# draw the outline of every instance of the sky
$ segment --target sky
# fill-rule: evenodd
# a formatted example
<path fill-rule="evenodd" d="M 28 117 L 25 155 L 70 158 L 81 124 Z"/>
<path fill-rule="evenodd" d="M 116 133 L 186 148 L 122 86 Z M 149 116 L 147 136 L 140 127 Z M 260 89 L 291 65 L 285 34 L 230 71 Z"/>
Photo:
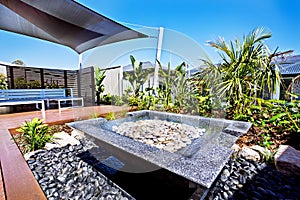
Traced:
<path fill-rule="evenodd" d="M 177 60 L 181 58 L 188 59 L 187 54 L 193 55 L 193 59 L 201 58 L 201 48 L 213 61 L 217 62 L 219 58 L 216 50 L 207 45 L 207 41 L 214 41 L 219 37 L 223 37 L 226 41 L 233 40 L 237 37 L 241 39 L 255 28 L 260 27 L 264 27 L 272 33 L 272 37 L 265 42 L 273 52 L 278 46 L 280 52 L 290 50 L 294 50 L 294 55 L 300 54 L 300 11 L 300 0 L 242 0 L 158 0 L 145 1 L 135 0 L 77 0 L 77 2 L 111 19 L 127 26 L 139 29 L 145 27 L 153 27 L 153 30 L 163 26 L 166 31 L 163 39 L 170 45 L 176 46 L 179 50 L 172 55 L 166 56 L 165 60 L 172 59 Z M 52 68 L 63 68 L 76 69 L 78 66 L 78 54 L 70 48 L 49 42 L 0 30 L 0 62 L 6 62 L 10 63 L 18 59 L 22 60 L 27 66 L 40 66 Z M 83 54 L 83 62 L 90 62 L 96 53 L 98 56 L 101 51 L 110 52 L 102 49 L 98 48 Z M 200 50 L 186 47 L 178 42 L 182 40 L 176 39 L 175 35 L 180 35 L 194 44 L 196 43 Z M 130 61 L 128 56 L 133 52 L 129 52 L 118 56 L 126 66 Z M 136 60 L 146 61 L 147 57 L 141 56 L 146 53 L 136 52 Z M 115 57 L 104 65 L 116 65 L 121 63 L 116 62 Z M 166 51 L 170 50 L 166 46 Z M 174 47 L 170 47 L 172 52 Z M 139 25 L 134 27 L 132 24 Z M 153 55 L 149 60 L 153 59 Z"/>

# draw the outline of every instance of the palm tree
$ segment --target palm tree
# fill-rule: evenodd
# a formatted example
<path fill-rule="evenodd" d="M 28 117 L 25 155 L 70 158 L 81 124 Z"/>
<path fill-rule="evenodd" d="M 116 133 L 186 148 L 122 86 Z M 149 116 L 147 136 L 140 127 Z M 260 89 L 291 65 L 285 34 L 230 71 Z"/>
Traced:
<path fill-rule="evenodd" d="M 271 61 L 277 50 L 277 48 L 274 53 L 270 53 L 269 49 L 264 42 L 264 40 L 271 37 L 271 33 L 262 28 L 256 28 L 251 33 L 244 37 L 242 42 L 237 38 L 234 42 L 230 41 L 228 45 L 223 38 L 219 38 L 216 42 L 209 42 L 209 45 L 219 50 L 219 55 L 222 61 L 219 65 L 214 64 L 209 60 L 203 60 L 206 65 L 205 69 L 196 75 L 199 78 L 205 81 L 207 85 L 215 94 L 217 96 L 221 98 L 226 98 L 231 104 L 231 105 L 242 100 L 246 96 L 255 98 L 263 93 L 264 86 L 270 91 L 275 91 L 276 85 L 280 83 L 280 75 L 278 71 L 275 67 L 275 63 Z"/>

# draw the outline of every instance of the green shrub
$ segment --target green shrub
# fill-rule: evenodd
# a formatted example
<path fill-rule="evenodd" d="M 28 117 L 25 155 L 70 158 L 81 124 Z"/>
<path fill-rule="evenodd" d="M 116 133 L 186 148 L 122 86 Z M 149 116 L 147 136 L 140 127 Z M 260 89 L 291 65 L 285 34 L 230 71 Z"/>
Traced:
<path fill-rule="evenodd" d="M 116 117 L 115 113 L 111 112 L 110 112 L 106 114 L 105 118 L 108 120 L 115 120 L 116 118 Z"/>
<path fill-rule="evenodd" d="M 107 105 L 108 103 L 108 105 L 112 103 L 112 95 L 110 94 L 107 94 L 103 95 L 100 101 L 102 103 Z"/>
<path fill-rule="evenodd" d="M 0 74 L 0 89 L 2 90 L 7 89 L 7 78 L 5 74 L 1 73 Z"/>
<path fill-rule="evenodd" d="M 89 120 L 90 119 L 95 119 L 99 117 L 99 114 L 95 112 L 90 116 Z"/>
<path fill-rule="evenodd" d="M 122 97 L 116 95 L 112 95 L 111 98 L 111 104 L 113 105 L 120 106 L 124 104 L 123 99 L 122 101 Z"/>
<path fill-rule="evenodd" d="M 248 104 L 244 105 L 240 111 L 236 112 L 235 107 L 231 106 L 228 107 L 228 115 L 229 119 L 252 122 L 255 132 L 259 137 L 259 141 L 256 142 L 261 146 L 268 148 L 275 146 L 279 144 L 274 143 L 274 140 L 286 140 L 288 135 L 295 134 L 299 134 L 300 130 L 300 115 L 299 113 L 300 105 L 299 101 L 288 102 L 281 100 L 266 100 L 255 98 L 256 104 Z M 252 100 L 248 101 L 251 102 Z"/>
<path fill-rule="evenodd" d="M 52 140 L 52 136 L 49 134 L 49 130 L 50 130 L 47 124 L 42 124 L 43 120 L 41 119 L 35 118 L 30 122 L 25 121 L 24 125 L 16 130 L 24 135 L 22 136 L 24 140 L 24 141 L 28 143 L 29 145 L 26 150 L 26 152 L 33 151 L 44 148 L 47 142 L 49 142 Z"/>

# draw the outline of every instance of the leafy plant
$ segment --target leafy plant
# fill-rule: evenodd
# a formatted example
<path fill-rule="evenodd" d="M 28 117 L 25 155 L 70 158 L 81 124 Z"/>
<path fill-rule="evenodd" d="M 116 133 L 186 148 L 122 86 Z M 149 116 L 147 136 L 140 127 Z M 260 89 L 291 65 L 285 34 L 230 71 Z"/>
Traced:
<path fill-rule="evenodd" d="M 101 69 L 99 67 L 95 67 L 95 73 L 96 85 L 95 83 L 96 89 L 95 87 L 96 91 L 96 99 L 97 105 L 100 105 L 100 97 L 101 93 L 103 93 L 105 89 L 103 83 L 104 80 L 106 76 L 105 73 L 107 71 L 103 70 L 99 70 Z"/>
<path fill-rule="evenodd" d="M 261 152 L 264 160 L 268 163 L 274 163 L 274 157 L 276 153 L 276 151 L 271 151 L 266 147 L 265 146 L 265 151 L 263 152 Z"/>
<path fill-rule="evenodd" d="M 114 112 L 108 112 L 105 117 L 107 120 L 115 120 L 116 118 L 116 116 Z"/>
<path fill-rule="evenodd" d="M 95 119 L 99 117 L 99 114 L 95 112 L 91 115 L 90 119 Z"/>
<path fill-rule="evenodd" d="M 5 74 L 1 73 L 0 74 L 0 89 L 3 90 L 8 89 L 7 80 L 7 78 Z"/>
<path fill-rule="evenodd" d="M 17 131 L 24 134 L 23 135 L 24 141 L 28 143 L 29 145 L 25 152 L 34 151 L 38 149 L 44 148 L 47 142 L 49 142 L 52 140 L 52 136 L 49 133 L 49 129 L 47 124 L 43 124 L 43 120 L 41 119 L 35 118 L 30 122 L 25 121 L 25 122 L 22 127 L 18 128 Z"/>
<path fill-rule="evenodd" d="M 263 147 L 270 148 L 270 146 L 272 143 L 273 142 L 269 140 L 271 139 L 269 134 L 262 134 L 260 135 L 263 139 L 263 141 L 259 142 L 259 145 Z"/>
<path fill-rule="evenodd" d="M 111 104 L 113 105 L 120 106 L 124 104 L 123 100 L 121 99 L 123 98 L 117 95 L 112 95 L 111 98 Z"/>
<path fill-rule="evenodd" d="M 149 73 L 152 73 L 153 69 L 143 69 L 142 64 L 144 63 L 136 61 L 134 57 L 131 55 L 130 54 L 131 65 L 132 63 L 133 71 L 131 72 L 125 72 L 124 75 L 125 80 L 129 81 L 133 89 L 134 95 L 137 96 L 139 95 L 139 90 L 140 92 L 141 87 L 147 80 Z"/>

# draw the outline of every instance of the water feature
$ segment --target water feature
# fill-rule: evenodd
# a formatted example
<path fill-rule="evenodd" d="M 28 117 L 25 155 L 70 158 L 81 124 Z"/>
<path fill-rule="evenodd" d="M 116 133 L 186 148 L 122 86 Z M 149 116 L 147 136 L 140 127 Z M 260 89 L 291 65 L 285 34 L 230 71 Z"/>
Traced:
<path fill-rule="evenodd" d="M 144 173 L 151 172 L 162 169 L 182 178 L 204 189 L 211 186 L 228 160 L 233 151 L 231 147 L 240 136 L 248 131 L 252 123 L 245 122 L 186 115 L 152 111 L 145 110 L 128 113 L 126 117 L 120 119 L 109 121 L 102 118 L 87 120 L 71 123 L 69 125 L 85 133 L 88 138 L 111 154 L 110 160 L 103 160 L 103 163 L 116 170 L 128 173 Z M 192 138 L 191 141 L 175 150 L 160 148 L 151 144 L 145 144 L 146 142 L 139 141 L 127 136 L 116 133 L 117 128 L 126 122 L 134 122 L 143 121 L 154 120 L 165 121 L 190 126 L 203 131 L 196 137 Z M 160 129 L 161 124 L 157 124 Z"/>

